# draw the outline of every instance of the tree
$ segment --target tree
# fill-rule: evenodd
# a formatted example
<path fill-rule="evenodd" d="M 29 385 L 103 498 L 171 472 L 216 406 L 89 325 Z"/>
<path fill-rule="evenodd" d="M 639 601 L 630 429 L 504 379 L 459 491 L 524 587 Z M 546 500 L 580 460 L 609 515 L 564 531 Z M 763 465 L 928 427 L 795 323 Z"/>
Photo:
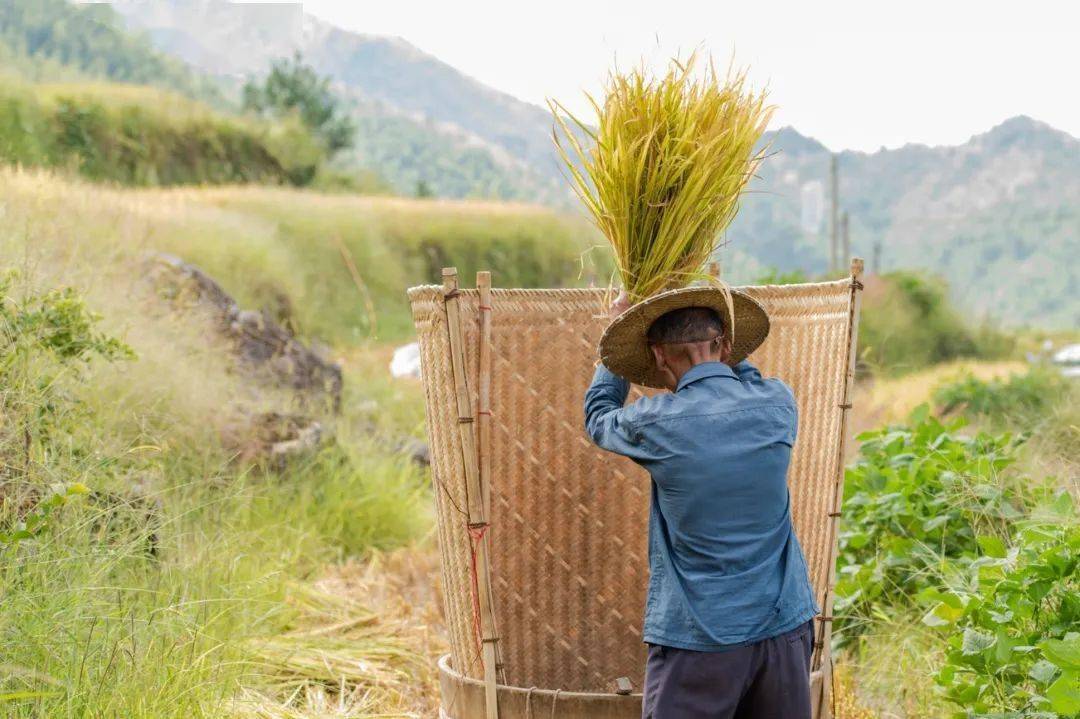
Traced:
<path fill-rule="evenodd" d="M 323 142 L 329 156 L 352 146 L 356 127 L 353 121 L 344 112 L 329 86 L 329 78 L 321 76 L 309 65 L 304 62 L 301 54 L 297 52 L 291 59 L 283 59 L 273 62 L 270 72 L 262 83 L 253 78 L 248 80 L 243 89 L 244 108 L 265 116 L 278 117 L 284 115 L 296 114 L 307 128 Z"/>

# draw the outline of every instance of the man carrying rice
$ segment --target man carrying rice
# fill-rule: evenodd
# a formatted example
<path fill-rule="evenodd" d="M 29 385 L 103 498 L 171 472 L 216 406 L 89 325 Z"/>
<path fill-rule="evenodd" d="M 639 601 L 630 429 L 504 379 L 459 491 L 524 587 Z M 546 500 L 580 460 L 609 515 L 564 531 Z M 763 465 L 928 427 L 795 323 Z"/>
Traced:
<path fill-rule="evenodd" d="M 765 338 L 769 322 L 760 306 L 744 295 L 732 291 L 735 337 L 744 338 L 736 351 L 723 322 L 725 296 L 718 288 L 694 288 L 664 293 L 619 315 L 604 337 L 605 364 L 598 367 L 585 401 L 586 430 L 600 447 L 631 458 L 649 471 L 653 482 L 649 534 L 650 577 L 643 638 L 649 645 L 642 716 L 669 719 L 684 717 L 810 719 L 809 677 L 816 606 L 803 555 L 792 528 L 786 476 L 797 425 L 797 410 L 791 390 L 778 379 L 765 379 L 743 357 Z M 671 390 L 624 407 L 630 385 L 624 376 Z M 614 314 L 625 309 L 617 302 Z"/>
<path fill-rule="evenodd" d="M 612 247 L 624 292 L 611 308 L 612 321 L 601 340 L 599 365 L 585 399 L 585 426 L 596 445 L 639 462 L 652 476 L 649 552 L 651 573 L 645 612 L 644 641 L 649 645 L 642 716 L 658 719 L 697 718 L 811 719 L 809 679 L 816 607 L 804 557 L 792 527 L 786 476 L 797 429 L 797 410 L 792 391 L 778 379 L 765 379 L 745 358 L 765 340 L 770 323 L 763 309 L 749 297 L 716 282 L 704 287 L 684 287 L 692 280 L 705 278 L 701 271 L 736 212 L 740 193 L 764 155 L 758 144 L 771 113 L 762 95 L 744 91 L 744 74 L 720 80 L 713 69 L 695 80 L 692 58 L 657 81 L 641 71 L 612 76 L 595 130 L 569 116 L 594 144 L 586 149 L 564 120 L 565 108 L 552 103 L 563 138 L 555 137 L 578 194 Z M 624 407 L 631 383 L 669 390 Z"/>

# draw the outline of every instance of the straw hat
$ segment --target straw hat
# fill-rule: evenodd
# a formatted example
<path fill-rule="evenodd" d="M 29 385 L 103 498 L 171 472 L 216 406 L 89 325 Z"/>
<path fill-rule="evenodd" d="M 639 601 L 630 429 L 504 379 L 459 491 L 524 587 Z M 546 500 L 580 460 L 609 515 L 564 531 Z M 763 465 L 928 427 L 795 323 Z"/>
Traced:
<path fill-rule="evenodd" d="M 725 294 L 730 292 L 732 310 L 734 317 L 734 334 L 730 364 L 734 365 L 745 358 L 763 343 L 769 332 L 770 321 L 763 307 L 756 301 L 738 290 L 727 290 L 714 286 L 675 289 L 660 293 L 631 307 L 611 322 L 602 336 L 599 346 L 600 359 L 609 370 L 633 383 L 650 387 L 659 387 L 653 355 L 647 340 L 647 332 L 655 320 L 668 312 L 689 307 L 705 307 L 715 310 L 722 320 L 725 335 L 730 336 L 728 303 Z"/>

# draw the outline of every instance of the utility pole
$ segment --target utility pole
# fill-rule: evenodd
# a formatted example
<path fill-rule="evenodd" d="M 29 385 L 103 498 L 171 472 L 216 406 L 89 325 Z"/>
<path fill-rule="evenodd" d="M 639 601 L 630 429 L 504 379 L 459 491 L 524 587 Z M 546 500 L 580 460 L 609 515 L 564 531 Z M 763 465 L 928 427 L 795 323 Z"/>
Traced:
<path fill-rule="evenodd" d="M 849 262 L 851 258 L 850 238 L 849 227 L 849 212 L 845 210 L 842 214 L 841 220 L 842 255 L 841 260 L 845 262 Z"/>
<path fill-rule="evenodd" d="M 873 248 L 872 272 L 876 275 L 879 275 L 881 271 L 881 265 L 882 243 L 880 239 L 875 241 Z"/>
<path fill-rule="evenodd" d="M 839 263 L 838 259 L 839 243 L 839 202 L 838 157 L 834 152 L 830 157 L 830 221 L 829 225 L 830 235 L 830 254 L 829 273 L 832 274 L 838 271 Z"/>

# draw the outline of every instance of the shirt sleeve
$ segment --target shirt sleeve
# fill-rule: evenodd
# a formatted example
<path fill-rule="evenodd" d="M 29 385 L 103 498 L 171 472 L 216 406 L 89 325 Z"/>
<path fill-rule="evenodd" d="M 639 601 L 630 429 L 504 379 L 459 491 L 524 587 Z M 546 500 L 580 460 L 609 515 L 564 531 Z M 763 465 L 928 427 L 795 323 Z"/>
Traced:
<path fill-rule="evenodd" d="M 760 381 L 762 378 L 759 370 L 754 366 L 744 359 L 734 366 L 733 370 L 740 381 Z"/>
<path fill-rule="evenodd" d="M 584 406 L 586 431 L 598 447 L 642 462 L 650 458 L 643 445 L 643 438 L 635 429 L 633 423 L 634 406 L 624 407 L 630 386 L 627 381 L 611 372 L 602 365 L 598 365 L 591 384 L 586 393 Z"/>

